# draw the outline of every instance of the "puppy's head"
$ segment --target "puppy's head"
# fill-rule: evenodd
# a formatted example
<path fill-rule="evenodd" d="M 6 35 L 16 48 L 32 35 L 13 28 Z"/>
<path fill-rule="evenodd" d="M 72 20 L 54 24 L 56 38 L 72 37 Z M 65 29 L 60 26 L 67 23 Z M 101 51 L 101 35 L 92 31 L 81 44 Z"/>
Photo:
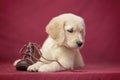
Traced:
<path fill-rule="evenodd" d="M 58 45 L 64 46 L 70 48 L 76 48 L 81 47 L 84 41 L 85 32 L 85 28 L 83 27 L 85 27 L 84 20 L 80 17 L 73 14 L 64 14 L 60 15 L 52 19 L 49 23 L 46 28 L 46 31 L 49 35 L 50 36 L 58 43 Z"/>

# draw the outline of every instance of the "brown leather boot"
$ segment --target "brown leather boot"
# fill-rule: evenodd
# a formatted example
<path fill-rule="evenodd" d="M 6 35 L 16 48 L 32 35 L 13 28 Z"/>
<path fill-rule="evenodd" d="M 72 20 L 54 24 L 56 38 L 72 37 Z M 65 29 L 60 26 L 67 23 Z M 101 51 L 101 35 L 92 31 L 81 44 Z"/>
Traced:
<path fill-rule="evenodd" d="M 37 62 L 37 60 L 38 62 L 40 57 L 41 57 L 40 49 L 39 51 L 39 45 L 38 45 L 35 43 L 30 42 L 26 44 L 25 44 L 23 48 L 22 47 L 19 53 L 23 54 L 22 59 L 21 60 L 17 62 L 16 66 L 16 70 L 26 71 L 28 67 L 29 66 Z"/>

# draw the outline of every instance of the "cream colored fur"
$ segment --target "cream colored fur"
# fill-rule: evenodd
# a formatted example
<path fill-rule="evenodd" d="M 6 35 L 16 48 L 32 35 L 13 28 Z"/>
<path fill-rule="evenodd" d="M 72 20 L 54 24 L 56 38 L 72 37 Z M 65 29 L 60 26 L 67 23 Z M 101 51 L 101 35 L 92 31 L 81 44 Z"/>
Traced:
<path fill-rule="evenodd" d="M 33 71 L 46 72 L 61 71 L 67 69 L 74 69 L 76 67 L 81 67 L 81 69 L 84 65 L 83 59 L 79 51 L 79 48 L 77 44 L 75 43 L 78 41 L 84 42 L 85 31 L 84 26 L 84 20 L 80 17 L 70 13 L 66 13 L 68 14 L 63 14 L 53 18 L 49 23 L 46 28 L 46 32 L 48 33 L 48 37 L 44 43 L 41 49 L 39 50 L 41 51 L 43 56 L 48 59 L 52 60 L 56 60 L 60 62 L 65 68 L 61 67 L 56 61 L 47 61 L 42 58 L 39 58 L 44 62 L 37 62 L 34 64 L 28 67 L 27 71 Z M 73 30 L 73 32 L 70 32 L 70 30 Z"/>

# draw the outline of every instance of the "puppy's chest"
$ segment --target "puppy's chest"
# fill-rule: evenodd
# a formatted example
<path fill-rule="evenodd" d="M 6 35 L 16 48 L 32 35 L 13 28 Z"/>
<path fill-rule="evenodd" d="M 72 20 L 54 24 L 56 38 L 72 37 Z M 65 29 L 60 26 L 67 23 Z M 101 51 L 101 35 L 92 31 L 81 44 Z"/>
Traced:
<path fill-rule="evenodd" d="M 47 38 L 41 49 L 42 55 L 47 58 L 50 59 L 56 59 L 54 60 L 62 58 L 63 57 L 74 57 L 74 56 L 76 52 L 76 50 L 69 49 L 63 46 L 61 46 L 57 45 L 55 41 L 49 37 L 50 38 Z"/>
<path fill-rule="evenodd" d="M 48 44 L 47 46 L 45 43 L 41 49 L 42 55 L 43 56 L 48 59 L 51 59 L 52 60 L 56 58 L 55 56 L 56 54 L 56 50 L 54 46 L 53 48 L 53 46 Z"/>

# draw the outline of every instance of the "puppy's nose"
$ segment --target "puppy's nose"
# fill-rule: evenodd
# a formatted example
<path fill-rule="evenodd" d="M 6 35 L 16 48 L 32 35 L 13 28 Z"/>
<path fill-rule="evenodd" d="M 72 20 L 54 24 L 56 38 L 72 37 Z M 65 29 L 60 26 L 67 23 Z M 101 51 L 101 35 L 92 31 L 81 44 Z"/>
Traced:
<path fill-rule="evenodd" d="M 75 42 L 77 43 L 78 47 L 80 47 L 83 43 L 80 41 Z"/>

